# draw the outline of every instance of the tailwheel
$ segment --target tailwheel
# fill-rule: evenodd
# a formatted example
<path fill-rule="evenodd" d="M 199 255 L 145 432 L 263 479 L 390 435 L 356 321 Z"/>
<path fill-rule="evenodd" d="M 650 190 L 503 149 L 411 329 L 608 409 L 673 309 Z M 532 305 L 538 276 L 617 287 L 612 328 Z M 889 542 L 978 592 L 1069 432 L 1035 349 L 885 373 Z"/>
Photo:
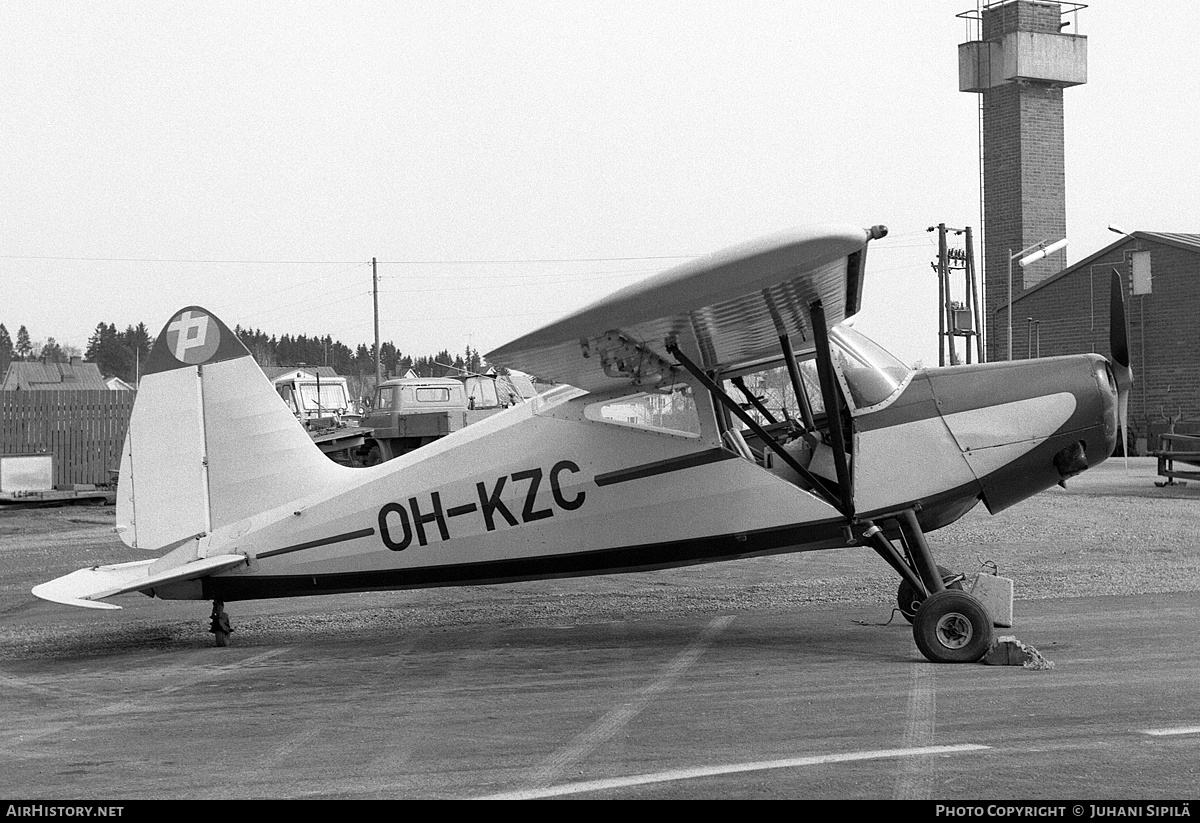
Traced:
<path fill-rule="evenodd" d="M 988 651 L 993 641 L 993 622 L 984 605 L 972 595 L 960 590 L 948 589 L 932 594 L 921 603 L 913 620 L 913 634 L 917 647 L 928 660 L 937 663 L 971 663 L 979 661 Z"/>
<path fill-rule="evenodd" d="M 229 636 L 233 631 L 229 617 L 224 611 L 222 601 L 214 600 L 209 631 L 214 634 L 216 647 L 227 647 L 229 642 Z"/>
<path fill-rule="evenodd" d="M 924 594 L 919 591 L 906 579 L 902 578 L 898 588 L 897 599 L 898 608 L 907 621 L 912 623 L 920 605 L 924 598 Z M 962 590 L 963 586 L 964 575 L 960 573 L 955 573 L 939 565 L 937 571 L 947 589 Z"/>

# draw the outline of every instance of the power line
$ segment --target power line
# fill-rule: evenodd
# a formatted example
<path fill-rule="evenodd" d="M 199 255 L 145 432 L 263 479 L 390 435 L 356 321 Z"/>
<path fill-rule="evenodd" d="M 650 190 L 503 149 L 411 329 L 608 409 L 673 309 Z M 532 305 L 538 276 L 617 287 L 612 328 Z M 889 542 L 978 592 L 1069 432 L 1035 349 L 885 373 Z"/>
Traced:
<path fill-rule="evenodd" d="M 364 261 L 333 260 L 313 261 L 291 260 L 221 260 L 154 258 L 86 257 L 41 255 L 0 255 L 0 259 L 21 260 L 46 260 L 76 262 L 172 263 L 182 264 L 263 265 L 359 265 Z M 478 265 L 544 263 L 599 262 L 690 259 L 699 255 L 660 255 L 652 256 L 595 257 L 587 258 L 519 258 L 510 259 L 378 260 L 380 264 L 399 265 Z"/>
<path fill-rule="evenodd" d="M 453 274 L 423 273 L 419 275 L 423 280 L 444 280 L 459 284 L 465 279 L 486 278 L 492 281 L 498 276 L 503 276 L 506 283 L 518 278 L 540 280 L 549 277 L 560 277 L 602 279 L 615 279 L 625 276 L 662 272 L 661 268 L 624 268 L 604 270 L 581 270 L 577 275 L 561 270 L 536 272 L 524 271 L 498 275 L 493 272 L 482 272 L 476 273 L 459 271 Z M 409 279 L 415 275 L 410 274 L 380 273 L 380 280 Z"/>
<path fill-rule="evenodd" d="M 105 262 L 150 263 L 209 264 L 256 265 L 339 265 L 362 264 L 363 261 L 335 261 L 239 260 L 176 259 L 162 258 L 79 257 L 40 255 L 0 255 L 0 259 L 23 260 L 45 260 L 75 262 Z"/>
<path fill-rule="evenodd" d="M 368 263 L 356 263 L 356 264 L 324 274 L 302 281 L 290 283 L 286 286 L 266 292 L 257 293 L 250 299 L 265 299 L 284 292 L 292 292 L 303 287 L 316 282 L 340 275 L 358 268 L 365 267 Z M 238 300 L 238 305 L 242 305 L 242 301 Z M 234 305 L 229 302 L 222 305 Z"/>
<path fill-rule="evenodd" d="M 505 290 L 515 285 L 506 281 L 502 283 L 493 283 L 485 285 L 467 285 L 451 282 L 443 286 L 431 288 L 414 288 L 386 289 L 380 290 L 380 294 L 399 294 L 403 295 L 456 292 L 467 291 L 482 291 Z M 597 277 L 582 276 L 556 280 L 547 280 L 534 283 L 524 283 L 516 285 L 526 286 L 530 285 L 543 286 L 612 280 L 617 278 L 612 275 L 606 275 Z"/>
<path fill-rule="evenodd" d="M 536 258 L 514 259 L 476 260 L 381 260 L 378 262 L 392 265 L 462 265 L 550 263 L 617 262 L 652 260 L 667 260 L 692 259 L 701 255 L 671 255 L 581 258 Z"/>

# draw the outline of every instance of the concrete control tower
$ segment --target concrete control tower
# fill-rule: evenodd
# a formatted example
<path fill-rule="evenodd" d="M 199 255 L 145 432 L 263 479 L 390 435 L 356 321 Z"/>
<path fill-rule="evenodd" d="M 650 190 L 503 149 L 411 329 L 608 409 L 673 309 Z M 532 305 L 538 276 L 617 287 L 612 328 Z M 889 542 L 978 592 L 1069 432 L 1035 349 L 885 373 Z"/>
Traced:
<path fill-rule="evenodd" d="M 1006 359 L 1010 341 L 1009 293 L 1016 294 L 1066 267 L 1065 249 L 1023 268 L 1015 260 L 1035 251 L 1040 243 L 1052 244 L 1066 237 L 1063 88 L 1086 83 L 1087 37 L 1064 33 L 1085 4 L 1048 2 L 1041 0 L 1002 0 L 958 15 L 974 23 L 977 39 L 959 45 L 959 90 L 981 94 L 982 174 L 985 243 L 984 292 L 986 360 Z"/>

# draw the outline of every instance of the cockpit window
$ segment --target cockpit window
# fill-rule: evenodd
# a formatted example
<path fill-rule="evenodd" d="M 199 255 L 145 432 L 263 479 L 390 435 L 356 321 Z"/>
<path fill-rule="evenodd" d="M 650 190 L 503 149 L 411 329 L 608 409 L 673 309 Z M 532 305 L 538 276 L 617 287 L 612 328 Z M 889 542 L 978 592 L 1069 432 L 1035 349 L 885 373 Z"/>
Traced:
<path fill-rule="evenodd" d="M 868 338 L 846 326 L 840 324 L 830 331 L 831 352 L 835 368 L 843 381 L 853 408 L 860 410 L 879 405 L 896 393 L 913 372 L 894 356 Z"/>
<path fill-rule="evenodd" d="M 665 434 L 696 439 L 701 434 L 697 406 L 689 385 L 681 389 L 670 393 L 646 392 L 601 400 L 586 406 L 584 410 L 585 417 L 590 420 Z"/>

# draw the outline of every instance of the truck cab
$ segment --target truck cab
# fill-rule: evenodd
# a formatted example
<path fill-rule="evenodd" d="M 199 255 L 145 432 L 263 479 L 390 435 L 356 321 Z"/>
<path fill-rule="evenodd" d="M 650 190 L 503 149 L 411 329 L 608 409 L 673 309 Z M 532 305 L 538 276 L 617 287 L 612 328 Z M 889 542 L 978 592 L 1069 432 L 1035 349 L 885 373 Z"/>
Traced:
<path fill-rule="evenodd" d="M 327 377 L 302 369 L 296 369 L 272 378 L 276 391 L 295 416 L 304 424 L 306 429 L 313 430 L 341 425 L 357 425 L 357 413 L 350 404 L 348 385 L 344 377 Z"/>
<path fill-rule="evenodd" d="M 362 425 L 373 430 L 367 444 L 366 466 L 389 460 L 462 428 L 467 424 L 468 397 L 463 382 L 450 378 L 399 378 L 385 381 L 377 387 L 372 408 L 362 419 Z"/>

